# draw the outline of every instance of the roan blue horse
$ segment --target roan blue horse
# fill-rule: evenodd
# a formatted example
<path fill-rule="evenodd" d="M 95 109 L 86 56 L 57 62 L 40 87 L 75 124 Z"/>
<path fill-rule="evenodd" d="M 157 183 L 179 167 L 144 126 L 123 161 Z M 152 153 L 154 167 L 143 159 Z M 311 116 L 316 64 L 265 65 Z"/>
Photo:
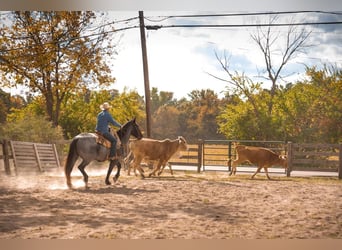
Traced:
<path fill-rule="evenodd" d="M 95 160 L 101 162 L 107 160 L 109 149 L 104 146 L 97 143 L 96 140 L 96 135 L 93 133 L 82 133 L 74 137 L 70 145 L 69 151 L 66 162 L 65 169 L 65 173 L 67 185 L 70 188 L 72 188 L 71 177 L 71 172 L 79 156 L 82 160 L 78 168 L 83 175 L 86 188 L 87 187 L 88 181 L 88 176 L 85 171 L 85 167 L 91 162 Z M 122 126 L 122 128 L 117 131 L 117 133 L 121 141 L 121 147 L 127 144 L 131 134 L 138 139 L 140 139 L 143 137 L 140 129 L 134 118 Z M 118 167 L 117 173 L 113 178 L 114 182 L 116 182 L 120 175 L 121 165 L 120 161 L 118 159 L 110 161 L 105 182 L 108 185 L 110 185 L 109 177 L 115 165 Z M 123 154 L 123 150 L 117 150 L 117 154 Z"/>

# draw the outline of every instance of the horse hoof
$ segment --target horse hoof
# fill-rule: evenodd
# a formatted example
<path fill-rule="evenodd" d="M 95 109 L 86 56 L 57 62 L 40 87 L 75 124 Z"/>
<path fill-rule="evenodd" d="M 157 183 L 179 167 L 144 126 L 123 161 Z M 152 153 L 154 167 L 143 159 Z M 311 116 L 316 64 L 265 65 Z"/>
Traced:
<path fill-rule="evenodd" d="M 109 181 L 105 181 L 106 186 L 107 185 L 111 185 L 111 182 Z"/>
<path fill-rule="evenodd" d="M 114 184 L 115 183 L 116 183 L 118 179 L 118 177 L 113 177 Z"/>

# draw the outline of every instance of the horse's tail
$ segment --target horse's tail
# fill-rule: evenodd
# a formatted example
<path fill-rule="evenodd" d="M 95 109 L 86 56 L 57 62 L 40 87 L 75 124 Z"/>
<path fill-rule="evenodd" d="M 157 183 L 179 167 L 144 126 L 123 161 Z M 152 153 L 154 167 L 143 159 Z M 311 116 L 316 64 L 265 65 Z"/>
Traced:
<path fill-rule="evenodd" d="M 71 173 L 74 165 L 78 157 L 78 154 L 76 148 L 76 144 L 78 140 L 79 139 L 73 139 L 70 145 L 68 154 L 65 166 L 65 175 L 68 187 L 71 188 L 72 188 L 71 177 Z"/>

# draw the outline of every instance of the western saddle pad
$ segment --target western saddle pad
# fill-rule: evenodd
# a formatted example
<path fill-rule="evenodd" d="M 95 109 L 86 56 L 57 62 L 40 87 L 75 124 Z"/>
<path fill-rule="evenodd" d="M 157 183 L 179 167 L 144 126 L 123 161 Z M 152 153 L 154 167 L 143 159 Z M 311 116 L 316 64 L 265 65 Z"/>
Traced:
<path fill-rule="evenodd" d="M 106 148 L 110 148 L 111 146 L 111 142 L 105 138 L 104 139 L 103 135 L 97 132 L 95 133 L 96 139 L 96 143 L 97 143 L 106 147 Z M 121 141 L 119 137 L 115 131 L 110 133 L 115 137 L 117 141 L 116 148 L 119 149 L 120 149 L 121 145 Z"/>

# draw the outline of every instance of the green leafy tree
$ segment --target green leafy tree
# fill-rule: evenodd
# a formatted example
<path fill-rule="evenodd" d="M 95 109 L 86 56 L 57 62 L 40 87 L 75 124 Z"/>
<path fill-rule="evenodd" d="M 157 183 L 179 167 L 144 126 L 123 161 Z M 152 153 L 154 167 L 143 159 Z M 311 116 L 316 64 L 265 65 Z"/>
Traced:
<path fill-rule="evenodd" d="M 259 92 L 253 94 L 253 103 L 250 99 L 242 99 L 237 95 L 227 104 L 223 107 L 220 113 L 217 117 L 220 132 L 224 134 L 229 139 L 243 139 L 266 140 L 279 140 L 279 134 L 275 132 L 278 122 L 275 116 L 270 116 L 268 113 L 268 106 L 266 100 L 270 99 L 270 94 L 268 90 L 259 90 Z"/>
<path fill-rule="evenodd" d="M 230 71 L 228 60 L 226 57 L 222 60 L 217 57 L 222 67 L 227 74 L 228 78 L 226 79 L 215 77 L 228 83 L 226 90 L 226 95 L 230 98 L 225 106 L 221 107 L 220 113 L 217 117 L 218 126 L 220 132 L 230 139 L 256 139 L 260 140 L 273 139 L 276 135 L 271 131 L 272 123 L 272 113 L 268 112 L 269 108 L 268 103 L 273 98 L 270 91 L 266 89 L 262 89 L 262 83 L 256 83 L 243 73 Z"/>
<path fill-rule="evenodd" d="M 158 88 L 154 87 L 153 87 L 151 91 L 151 112 L 153 115 L 156 111 L 157 113 L 158 108 L 162 107 L 164 105 L 169 105 L 175 103 L 176 100 L 173 98 L 173 94 L 172 92 L 160 91 L 159 93 Z"/>
<path fill-rule="evenodd" d="M 6 120 L 7 114 L 9 113 L 10 105 L 10 94 L 9 94 L 5 92 L 0 89 L 0 124 L 5 122 Z"/>
<path fill-rule="evenodd" d="M 278 117 L 282 117 L 283 128 L 289 140 L 308 142 L 325 142 L 338 143 L 342 138 L 342 88 L 342 71 L 335 67 L 330 67 L 324 66 L 321 70 L 316 67 L 307 68 L 306 72 L 308 79 L 290 86 L 285 92 L 278 102 L 280 112 Z"/>
<path fill-rule="evenodd" d="M 10 25 L 3 24 L 0 29 L 0 41 L 1 45 L 0 56 L 0 76 L 2 80 L 1 85 L 10 87 L 19 86 L 28 88 L 32 92 L 40 95 L 44 98 L 45 110 L 48 118 L 56 127 L 59 121 L 62 103 L 72 94 L 89 86 L 106 85 L 115 82 L 105 60 L 107 55 L 115 54 L 114 47 L 107 34 L 113 28 L 107 25 L 95 25 L 97 14 L 93 12 L 45 11 L 17 11 L 7 21 L 12 21 Z"/>
<path fill-rule="evenodd" d="M 0 89 L 0 123 L 5 123 L 7 120 L 7 116 L 10 115 L 13 110 L 21 109 L 27 105 L 27 101 L 21 96 L 17 95 L 12 96 L 8 93 L 5 92 Z"/>
<path fill-rule="evenodd" d="M 269 90 L 258 89 L 248 98 L 242 98 L 238 92 L 230 98 L 230 102 L 226 104 L 217 118 L 220 130 L 228 139 L 280 140 L 302 142 L 325 142 L 338 143 L 342 137 L 342 108 L 342 92 L 341 69 L 325 67 L 319 70 L 315 67 L 307 68 L 306 74 L 308 78 L 304 81 L 300 81 L 295 84 L 289 84 L 284 88 L 278 88 L 273 97 L 273 111 L 271 115 L 268 112 L 268 100 L 271 98 Z"/>
<path fill-rule="evenodd" d="M 116 91 L 100 90 L 102 91 L 94 91 L 74 94 L 68 98 L 68 100 L 63 105 L 63 111 L 61 115 L 60 123 L 67 137 L 70 138 L 82 132 L 91 132 L 95 130 L 97 114 L 100 112 L 100 105 L 108 101 L 113 108 L 109 111 L 117 121 L 123 124 L 134 117 L 136 117 L 139 123 L 144 117 L 143 103 L 141 96 L 135 91 L 124 91 L 123 93 L 119 93 Z"/>
<path fill-rule="evenodd" d="M 46 143 L 53 143 L 59 140 L 63 140 L 63 132 L 61 127 L 54 126 L 51 122 L 47 120 L 45 116 L 35 114 L 34 112 L 31 113 L 27 110 L 25 110 L 25 115 L 22 108 L 19 112 L 22 115 L 13 115 L 8 117 L 8 121 L 2 126 L 0 128 L 0 140 L 5 139 L 9 140 L 26 141 Z"/>

